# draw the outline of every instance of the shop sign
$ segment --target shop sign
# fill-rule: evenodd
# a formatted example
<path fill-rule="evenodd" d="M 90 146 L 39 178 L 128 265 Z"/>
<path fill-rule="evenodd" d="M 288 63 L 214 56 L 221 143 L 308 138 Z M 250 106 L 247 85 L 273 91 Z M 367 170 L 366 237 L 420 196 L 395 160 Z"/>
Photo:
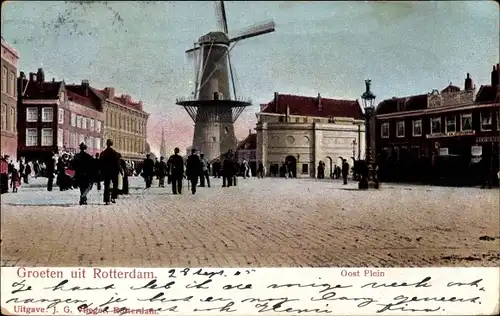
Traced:
<path fill-rule="evenodd" d="M 473 130 L 474 131 L 458 132 L 449 132 L 445 133 L 429 134 L 426 135 L 426 138 L 434 138 L 447 137 L 462 136 L 466 136 L 475 135 L 475 131 Z"/>
<path fill-rule="evenodd" d="M 471 146 L 471 152 L 472 156 L 481 156 L 482 154 L 482 146 Z"/>
<path fill-rule="evenodd" d="M 439 155 L 442 156 L 448 156 L 449 154 L 449 149 L 447 148 L 440 148 L 439 151 Z"/>
<path fill-rule="evenodd" d="M 500 142 L 500 136 L 488 136 L 484 137 L 478 137 L 476 140 L 477 143 L 483 143 L 496 142 Z"/>

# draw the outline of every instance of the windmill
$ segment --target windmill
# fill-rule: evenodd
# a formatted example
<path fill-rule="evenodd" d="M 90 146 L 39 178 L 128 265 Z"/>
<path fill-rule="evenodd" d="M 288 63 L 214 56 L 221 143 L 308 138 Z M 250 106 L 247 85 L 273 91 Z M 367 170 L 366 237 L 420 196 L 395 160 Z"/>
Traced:
<path fill-rule="evenodd" d="M 207 158 L 211 160 L 219 157 L 230 149 L 235 149 L 237 145 L 234 129 L 234 123 L 247 106 L 251 106 L 251 101 L 237 96 L 234 80 L 235 71 L 230 59 L 230 53 L 236 44 L 242 40 L 273 32 L 276 25 L 271 21 L 253 26 L 237 32 L 235 36 L 229 37 L 224 1 L 215 1 L 215 11 L 219 30 L 202 35 L 190 50 L 185 51 L 194 62 L 195 66 L 195 73 L 194 90 L 188 99 L 178 99 L 176 103 L 184 108 L 196 124 L 193 137 L 193 147 L 204 153 Z"/>

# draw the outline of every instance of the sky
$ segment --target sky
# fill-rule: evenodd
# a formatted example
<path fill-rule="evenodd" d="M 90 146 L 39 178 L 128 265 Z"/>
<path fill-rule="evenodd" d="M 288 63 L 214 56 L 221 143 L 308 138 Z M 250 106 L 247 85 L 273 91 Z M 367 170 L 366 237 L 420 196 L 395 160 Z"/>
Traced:
<path fill-rule="evenodd" d="M 300 95 L 347 99 L 359 99 L 365 88 L 364 79 L 370 79 L 378 102 L 394 96 L 407 96 L 444 88 L 451 82 L 462 87 L 466 73 L 470 73 L 476 85 L 489 84 L 492 65 L 499 63 L 499 5 L 492 1 L 393 2 L 389 1 L 363 2 L 265 1 L 225 1 L 229 34 L 263 21 L 274 20 L 277 31 L 240 42 L 231 52 L 238 96 L 253 99 L 253 105 L 245 110 L 236 124 L 237 137 L 242 140 L 255 125 L 259 104 L 271 101 L 275 92 Z M 167 148 L 180 147 L 182 151 L 191 144 L 194 124 L 183 108 L 175 105 L 176 98 L 189 96 L 193 90 L 194 65 L 184 54 L 202 34 L 218 30 L 212 1 L 181 2 L 127 1 L 122 2 L 88 1 L 10 1 L 2 3 L 2 35 L 21 55 L 20 70 L 29 73 L 43 67 L 46 78 L 78 83 L 85 78 L 95 88 L 114 87 L 118 93 L 130 94 L 134 100 L 143 100 L 145 110 L 151 114 L 148 124 L 148 140 L 153 152 L 159 153 L 161 130 L 164 128 Z"/>

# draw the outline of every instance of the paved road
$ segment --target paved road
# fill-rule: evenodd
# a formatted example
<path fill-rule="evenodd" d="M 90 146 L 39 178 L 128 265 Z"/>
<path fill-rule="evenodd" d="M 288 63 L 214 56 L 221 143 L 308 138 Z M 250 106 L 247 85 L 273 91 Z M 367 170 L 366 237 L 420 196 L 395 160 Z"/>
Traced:
<path fill-rule="evenodd" d="M 1 266 L 142 266 L 147 267 L 170 266 L 289 266 L 337 267 L 364 266 L 390 267 L 399 266 L 495 266 L 500 265 L 499 190 L 386 185 L 379 191 L 362 192 L 355 190 L 356 184 L 344 186 L 337 181 L 328 180 L 266 179 L 240 179 L 238 187 L 226 189 L 220 187 L 220 181 L 216 181 L 216 187 L 199 189 L 199 194 L 193 196 L 185 190 L 183 196 L 172 196 L 168 189 L 153 188 L 148 191 L 139 188 L 142 183 L 132 180 L 132 195 L 119 199 L 115 205 L 103 206 L 97 192 L 92 192 L 87 206 L 74 205 L 78 200 L 77 190 L 66 192 L 47 192 L 36 186 L 24 187 L 16 194 L 2 195 L 1 216 Z M 495 240 L 480 240 L 484 235 Z"/>

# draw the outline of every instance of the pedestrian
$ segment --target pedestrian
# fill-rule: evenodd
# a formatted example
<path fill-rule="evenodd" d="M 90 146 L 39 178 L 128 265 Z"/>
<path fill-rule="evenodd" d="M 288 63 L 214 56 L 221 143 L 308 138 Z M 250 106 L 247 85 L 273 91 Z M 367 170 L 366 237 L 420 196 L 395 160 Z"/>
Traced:
<path fill-rule="evenodd" d="M 116 203 L 117 194 L 118 186 L 118 174 L 120 170 L 119 155 L 112 147 L 114 142 L 109 138 L 106 142 L 107 148 L 102 152 L 101 152 L 99 160 L 100 171 L 104 181 L 104 194 L 103 199 L 105 204 L 108 205 L 111 203 Z"/>
<path fill-rule="evenodd" d="M 207 186 L 210 187 L 210 179 L 209 175 L 208 162 L 203 153 L 201 153 L 200 156 L 201 171 L 200 180 L 200 187 L 205 187 L 205 181 L 207 182 Z"/>
<path fill-rule="evenodd" d="M 260 161 L 258 161 L 257 168 L 257 177 L 259 178 L 263 178 L 264 176 L 264 167 L 262 162 Z"/>
<path fill-rule="evenodd" d="M 8 155 L 1 157 L 0 166 L 0 182 L 1 194 L 6 193 L 9 191 L 9 184 L 8 182 L 9 172 Z"/>
<path fill-rule="evenodd" d="M 129 183 L 127 167 L 125 160 L 121 159 L 120 160 L 120 171 L 122 179 L 122 184 L 121 189 L 118 194 L 127 195 L 129 194 Z"/>
<path fill-rule="evenodd" d="M 49 157 L 46 163 L 46 168 L 45 170 L 47 178 L 47 191 L 52 191 L 53 187 L 54 176 L 56 163 L 55 159 L 55 155 L 50 157 Z"/>
<path fill-rule="evenodd" d="M 174 195 L 178 194 L 182 194 L 182 183 L 184 175 L 184 163 L 183 159 L 179 154 L 180 150 L 176 147 L 174 150 L 174 154 L 170 156 L 169 160 L 169 177 L 171 182 L 172 188 L 172 192 Z"/>
<path fill-rule="evenodd" d="M 233 186 L 233 182 L 235 174 L 237 170 L 234 162 L 232 158 L 232 150 L 229 150 L 225 155 L 222 166 L 223 174 L 222 173 L 223 179 L 223 183 L 222 187 L 229 187 Z"/>
<path fill-rule="evenodd" d="M 243 178 L 246 179 L 248 177 L 250 177 L 250 168 L 248 163 L 246 159 L 243 159 L 242 166 L 243 164 Z"/>
<path fill-rule="evenodd" d="M 167 174 L 167 165 L 165 161 L 163 156 L 161 156 L 159 161 L 156 166 L 156 173 L 159 180 L 159 187 L 165 187 L 165 178 Z"/>
<path fill-rule="evenodd" d="M 191 185 L 191 190 L 192 194 L 196 194 L 196 188 L 198 181 L 198 179 L 202 173 L 201 163 L 200 158 L 196 153 L 196 149 L 193 148 L 191 151 L 191 155 L 187 158 L 186 169 L 186 174 L 187 178 Z"/>
<path fill-rule="evenodd" d="M 347 180 L 349 172 L 349 164 L 348 164 L 346 159 L 343 159 L 342 169 L 342 173 L 343 183 L 345 185 L 349 184 L 347 182 Z"/>
<path fill-rule="evenodd" d="M 214 178 L 220 178 L 221 174 L 221 163 L 218 157 L 212 165 L 213 174 Z"/>
<path fill-rule="evenodd" d="M 87 205 L 87 196 L 91 189 L 95 180 L 95 174 L 97 165 L 94 158 L 86 152 L 87 148 L 86 144 L 82 142 L 79 146 L 80 152 L 75 155 L 71 163 L 72 164 L 72 168 L 75 172 L 74 177 L 77 184 L 80 190 L 80 198 L 79 205 Z"/>
<path fill-rule="evenodd" d="M 29 178 L 31 174 L 32 169 L 31 168 L 30 163 L 26 163 L 23 175 L 23 180 L 25 184 L 29 184 Z"/>
<path fill-rule="evenodd" d="M 95 154 L 96 168 L 96 174 L 95 172 L 96 177 L 95 182 L 97 186 L 97 191 L 100 191 L 101 189 L 101 184 L 102 178 L 100 170 L 101 169 L 100 166 L 99 161 L 100 161 L 99 157 L 99 153 L 97 153 Z"/>
<path fill-rule="evenodd" d="M 146 157 L 143 162 L 142 173 L 143 176 L 145 181 L 146 188 L 150 188 L 151 186 L 155 170 L 155 161 L 150 158 L 150 154 L 147 154 Z"/>
<path fill-rule="evenodd" d="M 12 173 L 11 180 L 12 193 L 17 193 L 19 188 L 21 184 L 21 178 L 20 174 L 16 168 L 14 168 Z"/>

